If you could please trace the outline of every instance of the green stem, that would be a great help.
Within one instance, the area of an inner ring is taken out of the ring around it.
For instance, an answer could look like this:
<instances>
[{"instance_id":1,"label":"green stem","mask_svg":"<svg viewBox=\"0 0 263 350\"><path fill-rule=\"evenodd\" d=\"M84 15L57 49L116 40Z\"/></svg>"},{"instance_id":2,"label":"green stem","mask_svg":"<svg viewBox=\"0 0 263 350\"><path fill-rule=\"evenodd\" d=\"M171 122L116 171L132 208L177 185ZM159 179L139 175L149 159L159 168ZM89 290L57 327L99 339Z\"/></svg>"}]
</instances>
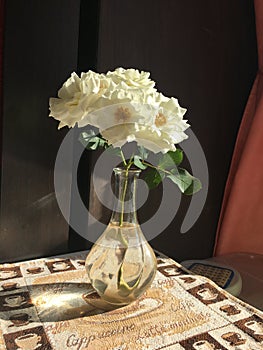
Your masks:
<instances>
[{"instance_id":1,"label":"green stem","mask_svg":"<svg viewBox=\"0 0 263 350\"><path fill-rule=\"evenodd\" d=\"M131 162L130 161L128 165L126 162L125 176L125 179L123 191L121 197L121 213L120 217L119 226L121 227L123 226L124 214L125 198L127 189L128 181L128 173L129 169L133 163Z\"/></svg>"},{"instance_id":2,"label":"green stem","mask_svg":"<svg viewBox=\"0 0 263 350\"><path fill-rule=\"evenodd\" d=\"M123 191L121 197L121 213L119 223L120 227L124 226L123 225L124 213L124 206L126 193L127 189L128 181L128 172L133 163L133 156L129 159L129 163L127 163L123 152L124 151L120 150L121 158L122 156L123 163L125 167L125 181Z\"/></svg>"},{"instance_id":3,"label":"green stem","mask_svg":"<svg viewBox=\"0 0 263 350\"><path fill-rule=\"evenodd\" d=\"M127 163L123 152L124 151L120 150L121 157L123 161L124 166L127 167Z\"/></svg>"},{"instance_id":4,"label":"green stem","mask_svg":"<svg viewBox=\"0 0 263 350\"><path fill-rule=\"evenodd\" d=\"M147 166L149 167L165 173L170 175L174 175L169 171L164 169L157 166L153 166L153 165L149 163L144 161L143 159L142 162L142 163Z\"/></svg>"}]
</instances>

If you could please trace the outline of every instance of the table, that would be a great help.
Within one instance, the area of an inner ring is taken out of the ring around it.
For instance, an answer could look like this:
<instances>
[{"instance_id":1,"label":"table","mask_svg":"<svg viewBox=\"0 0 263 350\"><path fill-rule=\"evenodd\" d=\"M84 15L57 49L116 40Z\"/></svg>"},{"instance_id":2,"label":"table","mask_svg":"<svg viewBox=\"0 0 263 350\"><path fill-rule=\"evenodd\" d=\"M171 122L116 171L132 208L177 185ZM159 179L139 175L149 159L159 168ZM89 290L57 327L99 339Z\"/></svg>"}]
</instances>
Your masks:
<instances>
[{"instance_id":1,"label":"table","mask_svg":"<svg viewBox=\"0 0 263 350\"><path fill-rule=\"evenodd\" d=\"M66 255L34 260L18 263L0 265L0 349L15 350L80 350L84 349L93 350L126 350L149 349L188 350L263 349L263 313L249 305L235 298L220 288L207 278L190 274L179 264L167 257L159 257L156 277L151 287L141 298L127 306L116 309L112 309L101 300L91 286L85 274L84 262L87 252L80 252Z\"/></svg>"}]
</instances>

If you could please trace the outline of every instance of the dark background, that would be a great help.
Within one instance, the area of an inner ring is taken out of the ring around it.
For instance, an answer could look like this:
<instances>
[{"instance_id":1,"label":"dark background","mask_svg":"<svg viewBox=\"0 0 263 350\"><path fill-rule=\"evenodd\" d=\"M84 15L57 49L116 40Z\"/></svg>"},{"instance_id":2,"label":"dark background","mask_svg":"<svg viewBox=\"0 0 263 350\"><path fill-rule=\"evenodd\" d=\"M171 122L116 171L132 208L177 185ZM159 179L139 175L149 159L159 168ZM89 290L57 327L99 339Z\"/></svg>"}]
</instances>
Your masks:
<instances>
[{"instance_id":1,"label":"dark background","mask_svg":"<svg viewBox=\"0 0 263 350\"><path fill-rule=\"evenodd\" d=\"M163 233L151 241L152 246L178 260L208 257L212 255L217 224L226 180L240 120L257 70L257 54L253 0L135 0L131 1L109 0L1 0L0 4L3 9L1 24L2 44L2 65L1 162L0 261L20 260L87 248L91 245L70 229L61 214L56 202L53 183L53 170L58 148L68 130L57 131L57 122L48 117L48 98L56 95L57 91L73 70L79 72L91 69L102 73L120 66L149 71L159 90L168 96L176 96L182 106L188 109L186 116L205 153L209 171L209 190L204 209L195 225L185 234L180 234L180 228L189 204L189 198L184 198L174 220ZM102 213L100 206L94 199L93 189L89 179L97 155L84 152L78 171L78 182L83 199L94 212ZM142 219L151 213L157 192L151 194L143 210L139 214ZM74 153L79 146L76 141L68 158L69 166L74 166ZM65 174L66 181L71 182L71 173ZM77 215L72 206L71 216ZM107 222L109 211L102 220ZM75 130L75 140L79 131Z\"/></svg>"}]
</instances>

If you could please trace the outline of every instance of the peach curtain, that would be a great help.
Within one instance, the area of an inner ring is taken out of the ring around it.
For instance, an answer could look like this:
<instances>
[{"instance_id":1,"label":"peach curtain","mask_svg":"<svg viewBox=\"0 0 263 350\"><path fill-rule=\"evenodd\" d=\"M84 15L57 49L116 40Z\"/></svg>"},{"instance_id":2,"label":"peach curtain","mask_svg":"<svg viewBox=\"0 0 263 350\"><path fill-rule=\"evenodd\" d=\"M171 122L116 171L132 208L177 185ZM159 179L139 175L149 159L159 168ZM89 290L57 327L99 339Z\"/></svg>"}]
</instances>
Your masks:
<instances>
[{"instance_id":1,"label":"peach curtain","mask_svg":"<svg viewBox=\"0 0 263 350\"><path fill-rule=\"evenodd\" d=\"M258 49L258 59L259 69L248 101L245 110L236 142L235 148L226 187L219 221L216 241L214 255L220 255L237 252L248 252L252 253L263 254L263 0L254 0Z\"/></svg>"}]
</instances>

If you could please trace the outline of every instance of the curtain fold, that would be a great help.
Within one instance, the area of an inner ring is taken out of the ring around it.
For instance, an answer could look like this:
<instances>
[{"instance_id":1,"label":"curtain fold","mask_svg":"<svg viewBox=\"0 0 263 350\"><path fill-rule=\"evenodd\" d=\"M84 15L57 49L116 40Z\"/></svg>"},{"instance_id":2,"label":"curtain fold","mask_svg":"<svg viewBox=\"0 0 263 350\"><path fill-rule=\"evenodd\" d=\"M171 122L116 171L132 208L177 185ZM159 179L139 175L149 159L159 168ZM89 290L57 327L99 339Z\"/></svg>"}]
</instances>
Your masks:
<instances>
[{"instance_id":1,"label":"curtain fold","mask_svg":"<svg viewBox=\"0 0 263 350\"><path fill-rule=\"evenodd\" d=\"M258 61L259 67L257 75L245 109L236 142L229 174L225 189L221 212L218 225L214 255L220 255L237 252L248 252L252 253L263 254L263 0L254 0L258 53Z\"/></svg>"}]
</instances>

